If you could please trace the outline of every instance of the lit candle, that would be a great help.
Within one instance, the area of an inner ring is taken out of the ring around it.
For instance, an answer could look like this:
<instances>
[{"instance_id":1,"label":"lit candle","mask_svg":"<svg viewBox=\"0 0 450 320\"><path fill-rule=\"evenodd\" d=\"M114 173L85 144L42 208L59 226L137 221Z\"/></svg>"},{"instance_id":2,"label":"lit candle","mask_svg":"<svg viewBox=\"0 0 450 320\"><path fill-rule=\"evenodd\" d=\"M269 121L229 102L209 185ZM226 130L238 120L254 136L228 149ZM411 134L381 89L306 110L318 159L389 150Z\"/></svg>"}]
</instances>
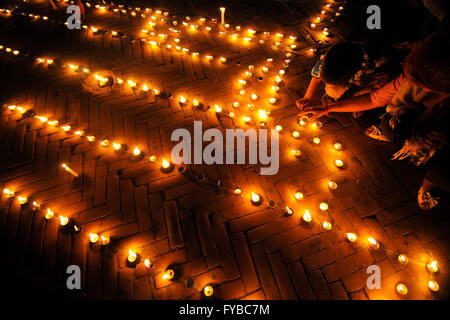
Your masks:
<instances>
[{"instance_id":1,"label":"lit candle","mask_svg":"<svg viewBox=\"0 0 450 320\"><path fill-rule=\"evenodd\" d=\"M135 147L133 151L133 155L135 156L139 156L141 154L141 150L137 147Z\"/></svg>"},{"instance_id":2,"label":"lit candle","mask_svg":"<svg viewBox=\"0 0 450 320\"><path fill-rule=\"evenodd\" d=\"M335 163L336 167L341 168L344 166L344 162L342 160L338 159L336 161L335 159Z\"/></svg>"},{"instance_id":3,"label":"lit candle","mask_svg":"<svg viewBox=\"0 0 450 320\"><path fill-rule=\"evenodd\" d=\"M323 228L326 230L331 230L332 228L332 226L330 222L328 221L324 221L323 224Z\"/></svg>"},{"instance_id":4,"label":"lit candle","mask_svg":"<svg viewBox=\"0 0 450 320\"><path fill-rule=\"evenodd\" d=\"M101 235L100 237L101 243L102 245L106 245L110 243L110 237L105 235Z\"/></svg>"},{"instance_id":5,"label":"lit candle","mask_svg":"<svg viewBox=\"0 0 450 320\"><path fill-rule=\"evenodd\" d=\"M245 123L249 123L251 121L251 117L245 116L243 116L243 119Z\"/></svg>"},{"instance_id":6,"label":"lit candle","mask_svg":"<svg viewBox=\"0 0 450 320\"><path fill-rule=\"evenodd\" d=\"M151 162L155 162L156 160L156 156L155 155L151 155L149 158L150 163Z\"/></svg>"},{"instance_id":7,"label":"lit candle","mask_svg":"<svg viewBox=\"0 0 450 320\"><path fill-rule=\"evenodd\" d=\"M371 237L369 237L368 240L369 244L373 249L377 249L379 248L379 244L376 239L375 239Z\"/></svg>"},{"instance_id":8,"label":"lit candle","mask_svg":"<svg viewBox=\"0 0 450 320\"><path fill-rule=\"evenodd\" d=\"M226 8L224 7L220 7L221 17L221 24L224 25L225 25L225 12Z\"/></svg>"},{"instance_id":9,"label":"lit candle","mask_svg":"<svg viewBox=\"0 0 450 320\"><path fill-rule=\"evenodd\" d=\"M31 206L33 211L37 211L40 207L40 204L38 202L34 201L32 202L32 206Z\"/></svg>"},{"instance_id":10,"label":"lit candle","mask_svg":"<svg viewBox=\"0 0 450 320\"><path fill-rule=\"evenodd\" d=\"M148 268L152 268L153 266L153 262L149 259L145 259L144 262L145 267Z\"/></svg>"},{"instance_id":11,"label":"lit candle","mask_svg":"<svg viewBox=\"0 0 450 320\"><path fill-rule=\"evenodd\" d=\"M45 215L45 219L49 220L49 219L53 218L54 214L54 212L49 208L48 207Z\"/></svg>"},{"instance_id":12,"label":"lit candle","mask_svg":"<svg viewBox=\"0 0 450 320\"><path fill-rule=\"evenodd\" d=\"M137 258L137 254L133 251L130 248L127 260L131 263L135 262Z\"/></svg>"},{"instance_id":13,"label":"lit candle","mask_svg":"<svg viewBox=\"0 0 450 320\"><path fill-rule=\"evenodd\" d=\"M220 106L216 104L214 107L216 112L217 113L221 113L223 110Z\"/></svg>"},{"instance_id":14,"label":"lit candle","mask_svg":"<svg viewBox=\"0 0 450 320\"><path fill-rule=\"evenodd\" d=\"M106 139L102 141L101 142L100 144L104 147L108 146L109 144L109 140Z\"/></svg>"},{"instance_id":15,"label":"lit candle","mask_svg":"<svg viewBox=\"0 0 450 320\"><path fill-rule=\"evenodd\" d=\"M305 210L305 213L303 215L303 219L304 221L309 223L310 222L312 221L312 218L310 214L309 210Z\"/></svg>"},{"instance_id":16,"label":"lit candle","mask_svg":"<svg viewBox=\"0 0 450 320\"><path fill-rule=\"evenodd\" d=\"M165 280L169 280L173 279L175 274L173 270L172 269L168 269L163 275L163 279Z\"/></svg>"},{"instance_id":17,"label":"lit candle","mask_svg":"<svg viewBox=\"0 0 450 320\"><path fill-rule=\"evenodd\" d=\"M271 104L275 104L277 101L277 99L273 97L272 96L269 100L270 105Z\"/></svg>"},{"instance_id":18,"label":"lit candle","mask_svg":"<svg viewBox=\"0 0 450 320\"><path fill-rule=\"evenodd\" d=\"M262 67L262 72L265 73L267 73L269 70L269 68L265 66Z\"/></svg>"},{"instance_id":19,"label":"lit candle","mask_svg":"<svg viewBox=\"0 0 450 320\"><path fill-rule=\"evenodd\" d=\"M334 147L335 150L340 151L342 150L342 145L339 143L335 143L333 147Z\"/></svg>"},{"instance_id":20,"label":"lit candle","mask_svg":"<svg viewBox=\"0 0 450 320\"><path fill-rule=\"evenodd\" d=\"M325 211L329 210L328 209L328 204L324 202L321 202L319 206L320 210Z\"/></svg>"},{"instance_id":21,"label":"lit candle","mask_svg":"<svg viewBox=\"0 0 450 320\"><path fill-rule=\"evenodd\" d=\"M224 57L220 57L220 60L223 64L226 63L227 59Z\"/></svg>"},{"instance_id":22,"label":"lit candle","mask_svg":"<svg viewBox=\"0 0 450 320\"><path fill-rule=\"evenodd\" d=\"M18 196L18 200L20 204L25 204L27 201L27 197L23 196Z\"/></svg>"},{"instance_id":23,"label":"lit candle","mask_svg":"<svg viewBox=\"0 0 450 320\"><path fill-rule=\"evenodd\" d=\"M162 161L161 170L166 173L170 172L171 171L173 167L172 164L168 161L164 159Z\"/></svg>"},{"instance_id":24,"label":"lit candle","mask_svg":"<svg viewBox=\"0 0 450 320\"><path fill-rule=\"evenodd\" d=\"M289 215L293 215L293 213L294 213L292 209L287 206L286 205L285 210L286 214Z\"/></svg>"},{"instance_id":25,"label":"lit candle","mask_svg":"<svg viewBox=\"0 0 450 320\"><path fill-rule=\"evenodd\" d=\"M299 192L296 192L294 196L297 200L302 200L304 197L303 193Z\"/></svg>"},{"instance_id":26,"label":"lit candle","mask_svg":"<svg viewBox=\"0 0 450 320\"><path fill-rule=\"evenodd\" d=\"M12 190L5 188L4 190L3 188L3 193L8 197L6 198L10 198L14 196L15 192Z\"/></svg>"},{"instance_id":27,"label":"lit candle","mask_svg":"<svg viewBox=\"0 0 450 320\"><path fill-rule=\"evenodd\" d=\"M234 108L238 108L240 105L240 103L238 102L233 102L233 106Z\"/></svg>"},{"instance_id":28,"label":"lit candle","mask_svg":"<svg viewBox=\"0 0 450 320\"><path fill-rule=\"evenodd\" d=\"M435 273L439 271L438 265L436 260L432 261L427 264L427 269L431 272Z\"/></svg>"},{"instance_id":29,"label":"lit candle","mask_svg":"<svg viewBox=\"0 0 450 320\"><path fill-rule=\"evenodd\" d=\"M66 226L68 224L69 220L69 218L64 216L59 216L60 220L60 225L62 226Z\"/></svg>"},{"instance_id":30,"label":"lit candle","mask_svg":"<svg viewBox=\"0 0 450 320\"><path fill-rule=\"evenodd\" d=\"M329 181L328 183L328 187L332 190L338 189L337 188L338 186L336 182L332 181Z\"/></svg>"},{"instance_id":31,"label":"lit candle","mask_svg":"<svg viewBox=\"0 0 450 320\"><path fill-rule=\"evenodd\" d=\"M322 127L322 123L318 121L319 122L315 122L311 125L315 128L321 128Z\"/></svg>"},{"instance_id":32,"label":"lit candle","mask_svg":"<svg viewBox=\"0 0 450 320\"><path fill-rule=\"evenodd\" d=\"M251 95L251 99L253 100L257 100L258 98L257 94L253 93Z\"/></svg>"},{"instance_id":33,"label":"lit candle","mask_svg":"<svg viewBox=\"0 0 450 320\"><path fill-rule=\"evenodd\" d=\"M293 130L292 135L294 138L299 138L300 134L298 131L294 131Z\"/></svg>"},{"instance_id":34,"label":"lit candle","mask_svg":"<svg viewBox=\"0 0 450 320\"><path fill-rule=\"evenodd\" d=\"M293 155L297 157L301 155L301 151L299 149L295 149L291 151Z\"/></svg>"},{"instance_id":35,"label":"lit candle","mask_svg":"<svg viewBox=\"0 0 450 320\"><path fill-rule=\"evenodd\" d=\"M405 254L402 254L398 255L398 260L401 264L406 265L408 264L409 260Z\"/></svg>"},{"instance_id":36,"label":"lit candle","mask_svg":"<svg viewBox=\"0 0 450 320\"><path fill-rule=\"evenodd\" d=\"M214 291L212 286L208 285L204 287L203 292L206 297L212 296L213 295L213 291Z\"/></svg>"},{"instance_id":37,"label":"lit candle","mask_svg":"<svg viewBox=\"0 0 450 320\"><path fill-rule=\"evenodd\" d=\"M66 126L62 126L61 129L66 132L70 131L71 130L71 126L69 125L64 125Z\"/></svg>"},{"instance_id":38,"label":"lit candle","mask_svg":"<svg viewBox=\"0 0 450 320\"><path fill-rule=\"evenodd\" d=\"M402 283L400 283L396 285L396 291L401 295L407 295L408 293L408 289L406 285Z\"/></svg>"},{"instance_id":39,"label":"lit candle","mask_svg":"<svg viewBox=\"0 0 450 320\"><path fill-rule=\"evenodd\" d=\"M357 239L357 235L354 233L347 233L347 237L350 242L355 242Z\"/></svg>"},{"instance_id":40,"label":"lit candle","mask_svg":"<svg viewBox=\"0 0 450 320\"><path fill-rule=\"evenodd\" d=\"M320 138L318 137L314 137L313 142L316 144L320 144Z\"/></svg>"},{"instance_id":41,"label":"lit candle","mask_svg":"<svg viewBox=\"0 0 450 320\"><path fill-rule=\"evenodd\" d=\"M122 145L120 143L114 142L113 144L113 148L117 151L121 149Z\"/></svg>"},{"instance_id":42,"label":"lit candle","mask_svg":"<svg viewBox=\"0 0 450 320\"><path fill-rule=\"evenodd\" d=\"M253 205L257 205L261 204L262 200L260 195L257 194L252 192L251 195L251 201Z\"/></svg>"},{"instance_id":43,"label":"lit candle","mask_svg":"<svg viewBox=\"0 0 450 320\"><path fill-rule=\"evenodd\" d=\"M65 170L75 177L78 178L79 176L79 174L73 170L68 166L66 165L68 164L63 163L62 166Z\"/></svg>"},{"instance_id":44,"label":"lit candle","mask_svg":"<svg viewBox=\"0 0 450 320\"><path fill-rule=\"evenodd\" d=\"M241 195L242 191L240 188L235 188L237 189L233 189L235 190L233 191L235 195Z\"/></svg>"},{"instance_id":45,"label":"lit candle","mask_svg":"<svg viewBox=\"0 0 450 320\"><path fill-rule=\"evenodd\" d=\"M94 233L90 233L90 237L89 235L90 241L93 245L94 244L99 240L99 235Z\"/></svg>"},{"instance_id":46,"label":"lit candle","mask_svg":"<svg viewBox=\"0 0 450 320\"><path fill-rule=\"evenodd\" d=\"M439 285L436 281L432 280L431 280L429 281L428 282L428 286L431 291L437 292L439 289Z\"/></svg>"},{"instance_id":47,"label":"lit candle","mask_svg":"<svg viewBox=\"0 0 450 320\"><path fill-rule=\"evenodd\" d=\"M278 132L282 131L283 127L281 125L277 125L275 128L276 131Z\"/></svg>"},{"instance_id":48,"label":"lit candle","mask_svg":"<svg viewBox=\"0 0 450 320\"><path fill-rule=\"evenodd\" d=\"M95 140L95 136L87 136L87 140L90 142L93 142Z\"/></svg>"}]
</instances>

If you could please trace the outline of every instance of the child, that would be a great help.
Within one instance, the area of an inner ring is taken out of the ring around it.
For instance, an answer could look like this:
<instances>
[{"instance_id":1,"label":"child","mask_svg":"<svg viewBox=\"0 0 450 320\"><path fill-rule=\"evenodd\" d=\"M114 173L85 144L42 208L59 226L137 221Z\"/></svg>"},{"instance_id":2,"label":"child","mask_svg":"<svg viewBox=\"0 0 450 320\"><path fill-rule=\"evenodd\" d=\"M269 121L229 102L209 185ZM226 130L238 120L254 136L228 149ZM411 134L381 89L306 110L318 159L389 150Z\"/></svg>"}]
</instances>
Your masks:
<instances>
[{"instance_id":1,"label":"child","mask_svg":"<svg viewBox=\"0 0 450 320\"><path fill-rule=\"evenodd\" d=\"M310 106L310 100L321 82L324 82L326 95L322 98L324 104L350 96L364 93L364 89L368 90L382 87L386 83L393 78L391 70L382 70L382 66L386 66L387 58L369 46L357 43L345 42L336 44L330 48L326 54L317 62L311 73L312 78L304 97L296 102L297 106L301 109Z\"/></svg>"}]
</instances>

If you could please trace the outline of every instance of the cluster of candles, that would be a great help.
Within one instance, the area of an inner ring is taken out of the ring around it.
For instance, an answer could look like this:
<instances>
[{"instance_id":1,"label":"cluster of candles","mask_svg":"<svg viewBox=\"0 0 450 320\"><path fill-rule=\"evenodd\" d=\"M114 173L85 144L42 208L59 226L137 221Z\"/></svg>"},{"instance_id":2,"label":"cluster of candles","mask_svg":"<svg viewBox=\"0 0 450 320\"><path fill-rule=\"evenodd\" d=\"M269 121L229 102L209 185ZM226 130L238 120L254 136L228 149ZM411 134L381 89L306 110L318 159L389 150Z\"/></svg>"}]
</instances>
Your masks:
<instances>
[{"instance_id":1,"label":"cluster of candles","mask_svg":"<svg viewBox=\"0 0 450 320\"><path fill-rule=\"evenodd\" d=\"M84 130L73 130L70 124L65 124L60 126L59 121L55 119L50 119L46 116L38 115L34 115L33 118L39 121L43 124L46 124L69 135L71 134L75 137L80 137L80 139L86 139L90 143L98 142L99 146L106 148L112 147L112 149L123 154L127 152L127 145L117 141L112 141L105 139L97 141L96 136L86 134ZM173 169L173 164L169 161L165 159L161 159L161 171L168 173ZM27 111L26 107L14 105L10 105L6 108L12 112L18 112L24 115ZM136 159L140 159L144 157L144 152L136 145L131 152L131 156ZM63 163L62 166L66 171L78 179L79 174L69 167L67 164ZM152 163L156 163L157 159L156 155L150 155L147 160Z\"/></svg>"}]
</instances>

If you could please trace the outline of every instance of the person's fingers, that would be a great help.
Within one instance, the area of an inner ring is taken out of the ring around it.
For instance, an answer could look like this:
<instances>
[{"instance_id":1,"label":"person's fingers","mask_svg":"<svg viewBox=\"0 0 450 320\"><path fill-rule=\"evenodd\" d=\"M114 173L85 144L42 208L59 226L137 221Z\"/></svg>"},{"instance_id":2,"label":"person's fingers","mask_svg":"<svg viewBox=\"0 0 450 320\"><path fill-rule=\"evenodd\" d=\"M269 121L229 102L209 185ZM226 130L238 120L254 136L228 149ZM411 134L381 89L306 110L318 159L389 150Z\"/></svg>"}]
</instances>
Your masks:
<instances>
[{"instance_id":1,"label":"person's fingers","mask_svg":"<svg viewBox=\"0 0 450 320\"><path fill-rule=\"evenodd\" d=\"M437 145L434 141L427 138L424 138L423 140L425 144L433 148L435 148Z\"/></svg>"}]
</instances>

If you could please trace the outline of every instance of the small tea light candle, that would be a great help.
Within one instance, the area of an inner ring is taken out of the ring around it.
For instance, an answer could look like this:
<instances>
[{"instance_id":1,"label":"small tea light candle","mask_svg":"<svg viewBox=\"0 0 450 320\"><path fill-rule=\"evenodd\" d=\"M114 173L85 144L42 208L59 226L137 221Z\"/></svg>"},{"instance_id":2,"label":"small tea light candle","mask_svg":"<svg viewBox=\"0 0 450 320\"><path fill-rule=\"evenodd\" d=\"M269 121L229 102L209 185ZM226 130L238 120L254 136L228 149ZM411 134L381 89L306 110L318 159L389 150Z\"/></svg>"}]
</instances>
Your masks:
<instances>
[{"instance_id":1,"label":"small tea light candle","mask_svg":"<svg viewBox=\"0 0 450 320\"><path fill-rule=\"evenodd\" d=\"M368 240L370 247L374 249L378 249L379 247L379 242L375 239L372 237L370 237L366 240Z\"/></svg>"},{"instance_id":2,"label":"small tea light candle","mask_svg":"<svg viewBox=\"0 0 450 320\"><path fill-rule=\"evenodd\" d=\"M166 173L171 171L173 167L173 165L168 161L164 159L162 161L161 170Z\"/></svg>"},{"instance_id":3,"label":"small tea light candle","mask_svg":"<svg viewBox=\"0 0 450 320\"><path fill-rule=\"evenodd\" d=\"M71 130L71 126L69 125L64 125L66 126L62 126L61 129L66 132L70 131Z\"/></svg>"},{"instance_id":4,"label":"small tea light candle","mask_svg":"<svg viewBox=\"0 0 450 320\"><path fill-rule=\"evenodd\" d=\"M251 195L251 201L253 205L260 205L262 203L262 199L260 195L252 192Z\"/></svg>"},{"instance_id":5,"label":"small tea light candle","mask_svg":"<svg viewBox=\"0 0 450 320\"><path fill-rule=\"evenodd\" d=\"M400 283L396 285L396 289L397 293L399 293L401 295L407 295L408 293L408 289L406 285L402 283Z\"/></svg>"},{"instance_id":6,"label":"small tea light candle","mask_svg":"<svg viewBox=\"0 0 450 320\"><path fill-rule=\"evenodd\" d=\"M251 117L245 116L243 116L243 119L245 123L249 123L251 121Z\"/></svg>"},{"instance_id":7,"label":"small tea light candle","mask_svg":"<svg viewBox=\"0 0 450 320\"><path fill-rule=\"evenodd\" d=\"M281 125L277 125L275 128L275 129L277 132L281 132L283 128Z\"/></svg>"},{"instance_id":8,"label":"small tea light candle","mask_svg":"<svg viewBox=\"0 0 450 320\"><path fill-rule=\"evenodd\" d=\"M267 73L269 70L269 68L265 66L262 67L262 72L265 73Z\"/></svg>"},{"instance_id":9,"label":"small tea light candle","mask_svg":"<svg viewBox=\"0 0 450 320\"><path fill-rule=\"evenodd\" d=\"M299 149L295 149L291 151L293 155L297 157L301 155L301 151Z\"/></svg>"},{"instance_id":10,"label":"small tea light candle","mask_svg":"<svg viewBox=\"0 0 450 320\"><path fill-rule=\"evenodd\" d=\"M68 166L66 165L68 164L63 163L62 166L65 170L75 177L78 178L79 176L79 174L73 170Z\"/></svg>"},{"instance_id":11,"label":"small tea light candle","mask_svg":"<svg viewBox=\"0 0 450 320\"><path fill-rule=\"evenodd\" d=\"M336 167L341 168L343 168L344 164L344 162L342 160L338 159L336 159L335 162Z\"/></svg>"},{"instance_id":12,"label":"small tea light candle","mask_svg":"<svg viewBox=\"0 0 450 320\"><path fill-rule=\"evenodd\" d=\"M223 109L218 105L217 104L213 107L215 108L215 112L217 113L221 113Z\"/></svg>"},{"instance_id":13,"label":"small tea light candle","mask_svg":"<svg viewBox=\"0 0 450 320\"><path fill-rule=\"evenodd\" d=\"M328 184L329 189L333 190L337 189L338 186L336 182L332 181L329 181Z\"/></svg>"},{"instance_id":14,"label":"small tea light candle","mask_svg":"<svg viewBox=\"0 0 450 320\"><path fill-rule=\"evenodd\" d=\"M27 197L23 196L18 196L18 200L20 204L25 204L27 201Z\"/></svg>"},{"instance_id":15,"label":"small tea light candle","mask_svg":"<svg viewBox=\"0 0 450 320\"><path fill-rule=\"evenodd\" d=\"M427 264L427 267L428 271L435 273L439 271L438 265L436 260L432 261Z\"/></svg>"},{"instance_id":16,"label":"small tea light candle","mask_svg":"<svg viewBox=\"0 0 450 320\"><path fill-rule=\"evenodd\" d=\"M305 210L305 213L303 215L303 219L304 221L309 223L310 222L312 221L312 218L310 214L309 210Z\"/></svg>"},{"instance_id":17,"label":"small tea light candle","mask_svg":"<svg viewBox=\"0 0 450 320\"><path fill-rule=\"evenodd\" d=\"M45 219L48 220L49 220L54 217L54 212L49 208L48 207L45 215Z\"/></svg>"},{"instance_id":18,"label":"small tea light candle","mask_svg":"<svg viewBox=\"0 0 450 320\"><path fill-rule=\"evenodd\" d=\"M113 148L117 151L121 149L122 147L123 146L119 143L115 142L113 144Z\"/></svg>"},{"instance_id":19,"label":"small tea light candle","mask_svg":"<svg viewBox=\"0 0 450 320\"><path fill-rule=\"evenodd\" d=\"M239 188L235 188L237 189L233 189L235 190L233 191L235 195L241 195L242 194L242 190Z\"/></svg>"},{"instance_id":20,"label":"small tea light candle","mask_svg":"<svg viewBox=\"0 0 450 320\"><path fill-rule=\"evenodd\" d=\"M300 134L298 131L294 131L293 130L292 135L294 138L299 138Z\"/></svg>"},{"instance_id":21,"label":"small tea light candle","mask_svg":"<svg viewBox=\"0 0 450 320\"><path fill-rule=\"evenodd\" d=\"M60 225L62 226L66 226L68 224L69 220L69 218L64 216L59 216L60 220Z\"/></svg>"},{"instance_id":22,"label":"small tea light candle","mask_svg":"<svg viewBox=\"0 0 450 320\"><path fill-rule=\"evenodd\" d=\"M254 93L251 94L251 99L255 101L256 100L258 99L258 95Z\"/></svg>"},{"instance_id":23,"label":"small tea light candle","mask_svg":"<svg viewBox=\"0 0 450 320\"><path fill-rule=\"evenodd\" d=\"M145 259L144 262L145 267L149 269L153 267L153 262L149 259Z\"/></svg>"},{"instance_id":24,"label":"small tea light candle","mask_svg":"<svg viewBox=\"0 0 450 320\"><path fill-rule=\"evenodd\" d=\"M224 57L220 57L220 61L224 64L226 63L227 59Z\"/></svg>"},{"instance_id":25,"label":"small tea light candle","mask_svg":"<svg viewBox=\"0 0 450 320\"><path fill-rule=\"evenodd\" d=\"M242 96L244 96L246 93L246 91L244 90L240 90L239 94Z\"/></svg>"},{"instance_id":26,"label":"small tea light candle","mask_svg":"<svg viewBox=\"0 0 450 320\"><path fill-rule=\"evenodd\" d=\"M428 287L431 291L435 292L439 291L439 285L436 281L432 280L431 280L429 281L428 282Z\"/></svg>"},{"instance_id":27,"label":"small tea light candle","mask_svg":"<svg viewBox=\"0 0 450 320\"><path fill-rule=\"evenodd\" d=\"M311 125L315 128L321 128L322 127L322 123L318 121L316 122L315 122Z\"/></svg>"},{"instance_id":28,"label":"small tea light candle","mask_svg":"<svg viewBox=\"0 0 450 320\"><path fill-rule=\"evenodd\" d=\"M94 244L99 240L99 235L94 233L91 233L89 236L90 241L93 245Z\"/></svg>"},{"instance_id":29,"label":"small tea light candle","mask_svg":"<svg viewBox=\"0 0 450 320\"><path fill-rule=\"evenodd\" d=\"M271 104L275 104L277 101L277 99L273 97L272 96L269 100L270 105Z\"/></svg>"},{"instance_id":30,"label":"small tea light candle","mask_svg":"<svg viewBox=\"0 0 450 320\"><path fill-rule=\"evenodd\" d=\"M238 108L240 105L240 103L236 101L234 103L233 101L233 106L234 108Z\"/></svg>"},{"instance_id":31,"label":"small tea light candle","mask_svg":"<svg viewBox=\"0 0 450 320\"><path fill-rule=\"evenodd\" d=\"M40 204L38 202L34 201L33 200L31 207L33 211L37 211L40 207Z\"/></svg>"},{"instance_id":32,"label":"small tea light candle","mask_svg":"<svg viewBox=\"0 0 450 320\"><path fill-rule=\"evenodd\" d=\"M110 243L110 237L105 235L101 235L100 237L101 243L102 245L106 245Z\"/></svg>"},{"instance_id":33,"label":"small tea light candle","mask_svg":"<svg viewBox=\"0 0 450 320\"><path fill-rule=\"evenodd\" d=\"M332 224L328 221L324 221L322 226L324 226L322 227L326 230L331 230L332 228Z\"/></svg>"},{"instance_id":34,"label":"small tea light candle","mask_svg":"<svg viewBox=\"0 0 450 320\"><path fill-rule=\"evenodd\" d=\"M328 209L328 204L324 202L321 202L319 206L320 210L325 211L329 210Z\"/></svg>"},{"instance_id":35,"label":"small tea light candle","mask_svg":"<svg viewBox=\"0 0 450 320\"><path fill-rule=\"evenodd\" d=\"M130 263L132 263L136 261L137 257L136 251L135 253L134 251L130 249L129 252L127 259Z\"/></svg>"},{"instance_id":36,"label":"small tea light candle","mask_svg":"<svg viewBox=\"0 0 450 320\"><path fill-rule=\"evenodd\" d=\"M314 137L313 140L314 144L320 144L320 138L318 137Z\"/></svg>"},{"instance_id":37,"label":"small tea light candle","mask_svg":"<svg viewBox=\"0 0 450 320\"><path fill-rule=\"evenodd\" d=\"M163 279L166 280L172 280L174 278L175 274L173 270L172 269L168 269L168 271L167 269L163 275Z\"/></svg>"},{"instance_id":38,"label":"small tea light candle","mask_svg":"<svg viewBox=\"0 0 450 320\"><path fill-rule=\"evenodd\" d=\"M357 235L354 233L347 233L347 239L351 242L355 242L357 239Z\"/></svg>"},{"instance_id":39,"label":"small tea light candle","mask_svg":"<svg viewBox=\"0 0 450 320\"><path fill-rule=\"evenodd\" d=\"M182 104L183 104L187 102L187 100L184 96L180 96L179 99L179 103Z\"/></svg>"},{"instance_id":40,"label":"small tea light candle","mask_svg":"<svg viewBox=\"0 0 450 320\"><path fill-rule=\"evenodd\" d=\"M301 200L305 197L304 196L303 193L299 192L296 192L294 196L296 198L294 199Z\"/></svg>"},{"instance_id":41,"label":"small tea light candle","mask_svg":"<svg viewBox=\"0 0 450 320\"><path fill-rule=\"evenodd\" d=\"M292 209L287 206L285 208L285 213L290 216L290 215L294 215L292 214L294 213Z\"/></svg>"},{"instance_id":42,"label":"small tea light candle","mask_svg":"<svg viewBox=\"0 0 450 320\"><path fill-rule=\"evenodd\" d=\"M404 254L399 254L397 258L400 263L404 265L407 265L409 261L408 257Z\"/></svg>"},{"instance_id":43,"label":"small tea light candle","mask_svg":"<svg viewBox=\"0 0 450 320\"><path fill-rule=\"evenodd\" d=\"M339 143L335 143L333 146L336 151L341 151L342 149L342 145Z\"/></svg>"}]
</instances>

